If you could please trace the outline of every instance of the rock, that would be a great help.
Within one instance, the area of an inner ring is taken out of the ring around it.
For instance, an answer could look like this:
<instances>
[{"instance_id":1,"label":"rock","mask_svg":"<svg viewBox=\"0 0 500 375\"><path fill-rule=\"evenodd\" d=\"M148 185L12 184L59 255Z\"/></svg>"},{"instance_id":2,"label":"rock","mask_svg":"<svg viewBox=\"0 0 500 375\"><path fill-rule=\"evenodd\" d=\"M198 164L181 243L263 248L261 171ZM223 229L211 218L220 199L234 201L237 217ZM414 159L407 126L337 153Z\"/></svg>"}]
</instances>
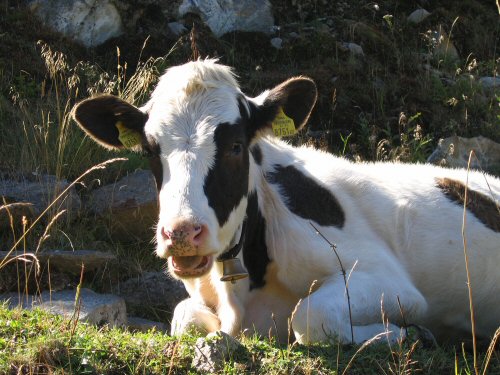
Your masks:
<instances>
[{"instance_id":1,"label":"rock","mask_svg":"<svg viewBox=\"0 0 500 375\"><path fill-rule=\"evenodd\" d=\"M364 56L364 52L361 46L355 43L350 42L348 43L343 43L343 47L347 49L350 53L356 56Z\"/></svg>"},{"instance_id":2,"label":"rock","mask_svg":"<svg viewBox=\"0 0 500 375\"><path fill-rule=\"evenodd\" d=\"M0 177L0 199L5 198L8 203L30 203L33 210L34 216L40 215L58 195L71 184L65 180L58 180L56 176L48 175L34 175L32 176L17 176L16 178ZM66 210L65 217L70 220L78 216L81 206L81 201L73 185L69 190L54 206L54 210L58 212L62 210Z\"/></svg>"},{"instance_id":3,"label":"rock","mask_svg":"<svg viewBox=\"0 0 500 375\"><path fill-rule=\"evenodd\" d=\"M182 17L188 13L193 13L198 14L211 30L217 38L227 33L235 31L260 32L267 34L271 32L271 28L274 24L271 8L271 3L267 0L184 0L179 8L179 13Z\"/></svg>"},{"instance_id":4,"label":"rock","mask_svg":"<svg viewBox=\"0 0 500 375\"><path fill-rule=\"evenodd\" d=\"M424 9L418 9L414 11L406 18L409 23L418 24L425 20L431 13Z\"/></svg>"},{"instance_id":5,"label":"rock","mask_svg":"<svg viewBox=\"0 0 500 375\"><path fill-rule=\"evenodd\" d=\"M195 344L195 354L192 363L192 367L201 372L214 372L222 370L224 365L224 362L233 356L236 351L243 347L240 342L222 331L218 331L209 334L204 338L199 338Z\"/></svg>"},{"instance_id":6,"label":"rock","mask_svg":"<svg viewBox=\"0 0 500 375\"><path fill-rule=\"evenodd\" d=\"M8 230L12 227L17 228L22 227L22 220L24 216L30 220L34 219L34 211L32 203L22 202L7 204L3 205L0 200L0 231Z\"/></svg>"},{"instance_id":7,"label":"rock","mask_svg":"<svg viewBox=\"0 0 500 375\"><path fill-rule=\"evenodd\" d=\"M484 89L488 90L492 90L499 87L500 85L500 77L482 77L480 78L479 79L479 83Z\"/></svg>"},{"instance_id":8,"label":"rock","mask_svg":"<svg viewBox=\"0 0 500 375\"><path fill-rule=\"evenodd\" d=\"M481 136L470 138L464 138L455 136L444 139L440 139L438 146L434 152L429 157L427 162L443 166L457 168L467 168L470 150L474 150L476 157L471 158L471 168L480 169L493 174L500 175L500 144L494 142L487 138Z\"/></svg>"},{"instance_id":9,"label":"rock","mask_svg":"<svg viewBox=\"0 0 500 375\"><path fill-rule=\"evenodd\" d=\"M50 267L53 267L60 271L74 275L79 275L81 271L81 266L83 262L85 271L93 271L104 266L109 262L116 260L116 255L111 253L89 250L77 250L73 251L67 250L45 250L37 253L36 256L39 262L42 265L50 261ZM0 260L5 258L9 259L18 256L26 254L29 256L35 254L31 252L10 252L0 251Z\"/></svg>"},{"instance_id":10,"label":"rock","mask_svg":"<svg viewBox=\"0 0 500 375\"><path fill-rule=\"evenodd\" d=\"M178 22L171 22L167 25L171 33L176 36L179 36L187 32L187 28L182 23Z\"/></svg>"},{"instance_id":11,"label":"rock","mask_svg":"<svg viewBox=\"0 0 500 375\"><path fill-rule=\"evenodd\" d=\"M94 47L99 45L110 39L121 35L123 31L122 21L119 12L111 0L76 0L72 1L62 0L31 0L30 7L34 14L43 22L48 26L68 37L80 42L87 47Z\"/></svg>"},{"instance_id":12,"label":"rock","mask_svg":"<svg viewBox=\"0 0 500 375\"><path fill-rule=\"evenodd\" d=\"M130 317L129 315L127 322L127 327L130 331L147 332L153 329L157 331L166 332L167 328L166 324L137 317Z\"/></svg>"},{"instance_id":13,"label":"rock","mask_svg":"<svg viewBox=\"0 0 500 375\"><path fill-rule=\"evenodd\" d=\"M188 297L183 285L180 281L175 280L163 272L144 272L141 276L127 280L117 285L113 292L124 298L130 310L144 310L144 306L148 306L149 308L164 311L168 313L173 313L176 305L182 300Z\"/></svg>"},{"instance_id":14,"label":"rock","mask_svg":"<svg viewBox=\"0 0 500 375\"><path fill-rule=\"evenodd\" d=\"M273 47L277 49L281 49L282 48L283 40L281 38L275 37L276 38L272 38L270 42Z\"/></svg>"},{"instance_id":15,"label":"rock","mask_svg":"<svg viewBox=\"0 0 500 375\"><path fill-rule=\"evenodd\" d=\"M459 60L460 58L457 50L453 43L441 25L437 30L433 30L431 33L431 38L434 49L433 50L433 56L438 59L442 60L451 61L451 62Z\"/></svg>"},{"instance_id":16,"label":"rock","mask_svg":"<svg viewBox=\"0 0 500 375\"><path fill-rule=\"evenodd\" d=\"M118 239L123 240L131 239L135 237L143 237L152 238L154 234L153 227L158 217L158 208L156 183L150 170L137 170L113 184L104 186L93 191L90 195L87 207L89 211L108 219L110 232Z\"/></svg>"},{"instance_id":17,"label":"rock","mask_svg":"<svg viewBox=\"0 0 500 375\"><path fill-rule=\"evenodd\" d=\"M124 326L127 322L125 302L122 298L109 294L99 294L83 287L80 292L80 298L81 304L78 313L78 319L92 324L102 325L107 324L111 326ZM40 308L54 314L62 315L68 318L72 318L75 312L75 302L76 290L66 290L54 293L44 292L39 296L28 295L19 297L18 293L12 293L1 295L0 300L8 300L11 307L19 306L23 308L30 309L34 307Z\"/></svg>"}]
</instances>

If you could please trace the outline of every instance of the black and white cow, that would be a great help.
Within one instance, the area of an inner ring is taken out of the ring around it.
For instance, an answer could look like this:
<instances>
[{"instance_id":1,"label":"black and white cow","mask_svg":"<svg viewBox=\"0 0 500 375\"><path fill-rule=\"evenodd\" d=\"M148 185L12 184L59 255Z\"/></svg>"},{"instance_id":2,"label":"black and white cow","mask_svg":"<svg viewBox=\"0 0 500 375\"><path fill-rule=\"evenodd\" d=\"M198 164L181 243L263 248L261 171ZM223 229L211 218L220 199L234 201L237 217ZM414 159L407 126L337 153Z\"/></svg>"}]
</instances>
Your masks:
<instances>
[{"instance_id":1,"label":"black and white cow","mask_svg":"<svg viewBox=\"0 0 500 375\"><path fill-rule=\"evenodd\" d=\"M304 77L293 78L252 99L242 93L230 68L209 59L171 68L161 78L148 103L139 109L114 96L104 95L84 100L74 109L74 118L89 135L105 146L115 148L131 147L149 154L159 192L160 211L157 229L157 256L167 259L170 275L182 280L191 297L176 306L171 332L178 335L193 325L208 331L221 330L233 335L247 329L266 335L275 328L279 337L286 340L289 319L298 342L319 342L335 336L343 343L351 342L351 322L355 342L360 343L382 332L392 331L391 339L399 337L399 327L405 322L426 326L439 338L469 338L471 328L462 234L463 206L467 186L467 203L465 233L473 294L477 337L488 339L500 325L500 242L499 179L476 172L425 165L405 165L397 163L354 163L308 147L294 147L273 136L272 125L279 115L299 130L306 122L316 101L317 93L314 81ZM221 281L222 265L216 259L238 245L243 248L239 255L250 276L233 284ZM349 306L339 257L348 275ZM328 242L315 231L311 224L327 239L336 245L337 257ZM391 323L383 324L381 309Z\"/></svg>"}]
</instances>

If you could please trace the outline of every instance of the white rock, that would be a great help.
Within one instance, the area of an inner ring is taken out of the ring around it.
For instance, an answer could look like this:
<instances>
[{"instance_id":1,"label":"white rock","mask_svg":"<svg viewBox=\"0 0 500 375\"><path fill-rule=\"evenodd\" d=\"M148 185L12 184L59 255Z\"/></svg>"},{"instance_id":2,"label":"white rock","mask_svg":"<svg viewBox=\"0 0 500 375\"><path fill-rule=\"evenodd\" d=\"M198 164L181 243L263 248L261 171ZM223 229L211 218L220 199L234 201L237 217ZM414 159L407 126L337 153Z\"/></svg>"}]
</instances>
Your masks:
<instances>
[{"instance_id":1,"label":"white rock","mask_svg":"<svg viewBox=\"0 0 500 375\"><path fill-rule=\"evenodd\" d=\"M414 11L407 17L407 21L414 24L418 24L420 23L428 17L431 13L424 9L418 9Z\"/></svg>"},{"instance_id":2,"label":"white rock","mask_svg":"<svg viewBox=\"0 0 500 375\"><path fill-rule=\"evenodd\" d=\"M80 292L80 299L81 303L78 312L78 317L80 321L84 321L93 324L102 325L107 324L111 326L124 326L127 321L125 301L121 298L110 294L98 294L89 289L82 288ZM14 293L5 294L0 296L0 300L8 300L11 307L20 307L28 309L36 307L40 308L54 314L62 315L68 318L73 318L75 311L75 302L76 290L66 290L58 292L50 293L45 291L39 296L25 296Z\"/></svg>"},{"instance_id":3,"label":"white rock","mask_svg":"<svg viewBox=\"0 0 500 375\"><path fill-rule=\"evenodd\" d=\"M43 23L68 37L78 41L88 47L93 47L101 44L111 38L121 35L123 31L122 21L119 13L114 4L109 0L76 0L72 1L62 0L32 0L30 4L31 9Z\"/></svg>"},{"instance_id":4,"label":"white rock","mask_svg":"<svg viewBox=\"0 0 500 375\"><path fill-rule=\"evenodd\" d=\"M271 3L267 0L184 0L179 8L179 14L183 16L188 13L194 13L199 15L212 31L217 38L229 32L238 31L244 31L270 33L274 24L271 8Z\"/></svg>"}]
</instances>

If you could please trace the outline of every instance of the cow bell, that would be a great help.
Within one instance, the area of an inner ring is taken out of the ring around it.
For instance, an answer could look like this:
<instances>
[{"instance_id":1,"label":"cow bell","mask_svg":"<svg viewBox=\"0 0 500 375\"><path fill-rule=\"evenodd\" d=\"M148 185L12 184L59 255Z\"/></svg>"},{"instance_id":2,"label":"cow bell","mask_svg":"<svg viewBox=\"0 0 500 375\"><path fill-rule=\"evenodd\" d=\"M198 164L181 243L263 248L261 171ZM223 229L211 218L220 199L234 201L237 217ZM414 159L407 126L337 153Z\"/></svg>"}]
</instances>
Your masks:
<instances>
[{"instance_id":1,"label":"cow bell","mask_svg":"<svg viewBox=\"0 0 500 375\"><path fill-rule=\"evenodd\" d=\"M223 271L223 275L220 280L223 281L229 281L234 284L237 280L242 279L248 277L248 273L243 267L239 258L231 258L222 261Z\"/></svg>"}]
</instances>

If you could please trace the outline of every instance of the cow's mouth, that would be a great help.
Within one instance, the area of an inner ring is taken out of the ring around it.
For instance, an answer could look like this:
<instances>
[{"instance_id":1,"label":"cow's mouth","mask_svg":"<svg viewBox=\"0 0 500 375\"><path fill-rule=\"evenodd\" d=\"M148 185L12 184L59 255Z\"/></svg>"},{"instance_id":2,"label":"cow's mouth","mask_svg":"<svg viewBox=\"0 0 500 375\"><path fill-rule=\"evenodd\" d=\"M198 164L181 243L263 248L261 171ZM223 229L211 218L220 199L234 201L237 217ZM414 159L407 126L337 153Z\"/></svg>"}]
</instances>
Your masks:
<instances>
[{"instance_id":1,"label":"cow's mouth","mask_svg":"<svg viewBox=\"0 0 500 375\"><path fill-rule=\"evenodd\" d=\"M208 272L211 268L213 261L213 256L171 256L171 262L172 270L177 276L186 278L187 277L198 277L203 275Z\"/></svg>"}]
</instances>

